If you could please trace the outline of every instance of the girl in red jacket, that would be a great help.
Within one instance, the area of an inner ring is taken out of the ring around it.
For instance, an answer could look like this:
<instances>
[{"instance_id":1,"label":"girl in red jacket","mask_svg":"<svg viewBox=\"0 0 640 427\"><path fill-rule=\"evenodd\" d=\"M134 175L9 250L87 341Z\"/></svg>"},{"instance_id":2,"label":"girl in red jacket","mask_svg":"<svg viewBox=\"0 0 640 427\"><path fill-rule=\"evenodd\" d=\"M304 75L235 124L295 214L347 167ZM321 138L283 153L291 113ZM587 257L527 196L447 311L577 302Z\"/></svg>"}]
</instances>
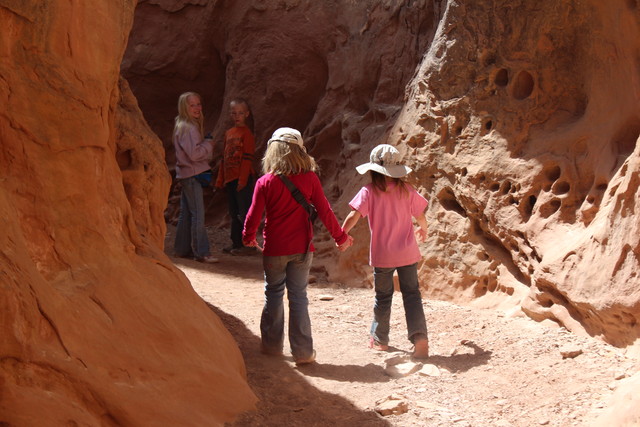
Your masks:
<instances>
[{"instance_id":1,"label":"girl in red jacket","mask_svg":"<svg viewBox=\"0 0 640 427\"><path fill-rule=\"evenodd\" d=\"M306 291L314 248L311 242L313 230L307 211L295 199L279 175L284 175L295 185L309 203L314 205L321 220L335 241L340 250L346 250L354 241L340 226L326 198L316 172L317 168L315 160L306 153L300 132L291 128L280 128L275 131L267 146L263 161L263 175L256 183L251 206L244 225L243 242L248 247L258 247L256 233L264 211L266 216L263 232L264 243L263 252L263 262L265 281L265 302L261 319L261 351L266 354L282 355L284 336L284 318L283 295L286 287L289 301L289 340L292 354L296 365L312 363L315 359Z\"/></svg>"}]
</instances>

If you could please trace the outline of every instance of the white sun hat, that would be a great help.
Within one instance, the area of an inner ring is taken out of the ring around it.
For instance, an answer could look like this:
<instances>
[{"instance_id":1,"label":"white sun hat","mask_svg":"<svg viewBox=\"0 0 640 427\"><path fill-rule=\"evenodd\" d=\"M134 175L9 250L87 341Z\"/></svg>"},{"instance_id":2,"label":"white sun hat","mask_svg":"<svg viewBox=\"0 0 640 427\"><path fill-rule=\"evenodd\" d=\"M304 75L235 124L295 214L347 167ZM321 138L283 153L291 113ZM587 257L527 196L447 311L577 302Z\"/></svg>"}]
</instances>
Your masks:
<instances>
[{"instance_id":1,"label":"white sun hat","mask_svg":"<svg viewBox=\"0 0 640 427\"><path fill-rule=\"evenodd\" d=\"M283 127L276 130L268 141L267 145L274 141L282 142L299 145L300 147L304 147L303 139L301 134L298 130L288 127Z\"/></svg>"},{"instance_id":2,"label":"white sun hat","mask_svg":"<svg viewBox=\"0 0 640 427\"><path fill-rule=\"evenodd\" d=\"M400 153L396 148L388 144L382 144L373 148L370 155L370 162L357 166L356 169L361 175L369 171L374 171L393 178L398 178L403 177L413 170L400 162Z\"/></svg>"}]
</instances>

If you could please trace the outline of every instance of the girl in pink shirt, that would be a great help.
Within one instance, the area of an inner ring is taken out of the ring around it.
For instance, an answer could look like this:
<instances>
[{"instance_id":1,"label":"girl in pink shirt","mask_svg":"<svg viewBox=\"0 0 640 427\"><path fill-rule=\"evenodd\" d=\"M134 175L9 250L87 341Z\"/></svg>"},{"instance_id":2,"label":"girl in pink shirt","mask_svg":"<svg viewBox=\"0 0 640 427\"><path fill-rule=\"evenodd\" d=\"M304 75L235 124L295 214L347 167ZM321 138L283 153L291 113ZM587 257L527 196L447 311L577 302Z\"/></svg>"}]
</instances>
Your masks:
<instances>
[{"instance_id":1,"label":"girl in pink shirt","mask_svg":"<svg viewBox=\"0 0 640 427\"><path fill-rule=\"evenodd\" d=\"M424 213L428 203L413 187L400 179L412 170L400 163L400 153L391 145L383 144L377 146L372 150L369 163L361 165L356 168L360 174L370 171L372 182L361 189L349 204L352 210L343 223L343 229L348 233L361 217L367 217L371 233L370 256L370 263L374 268L374 279L375 293L374 316L371 328L369 347L383 351L388 351L390 313L394 289L393 282L393 272L397 271L402 294L409 339L414 345L413 358L428 358L428 344L426 324L417 274L417 263L421 258L415 234L423 241L426 237L427 225ZM414 233L412 218L416 219L419 229Z\"/></svg>"},{"instance_id":2,"label":"girl in pink shirt","mask_svg":"<svg viewBox=\"0 0 640 427\"><path fill-rule=\"evenodd\" d=\"M314 248L311 243L313 228L307 212L300 203L295 200L282 178L288 178L295 186L306 200L315 206L318 216L330 233L341 251L352 245L353 239L345 233L339 224L325 196L317 176L315 160L306 153L300 132L291 128L280 128L275 131L267 146L263 161L263 175L256 183L253 199L244 224L243 245L250 247L259 247L255 237L263 215L266 211L263 233L263 262L265 282L265 301L261 318L261 351L266 354L282 355L284 336L284 315L283 296L286 288L289 302L289 341L293 358L297 365L311 363L315 360L306 289Z\"/></svg>"}]
</instances>

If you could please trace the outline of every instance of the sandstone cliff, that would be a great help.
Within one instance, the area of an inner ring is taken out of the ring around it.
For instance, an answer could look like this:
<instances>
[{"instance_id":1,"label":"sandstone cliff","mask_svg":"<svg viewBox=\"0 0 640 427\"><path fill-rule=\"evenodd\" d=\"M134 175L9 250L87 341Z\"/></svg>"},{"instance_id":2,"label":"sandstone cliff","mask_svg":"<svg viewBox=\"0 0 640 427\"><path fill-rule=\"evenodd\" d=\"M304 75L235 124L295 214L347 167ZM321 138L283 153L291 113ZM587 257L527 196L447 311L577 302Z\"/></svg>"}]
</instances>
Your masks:
<instances>
[{"instance_id":1,"label":"sandstone cliff","mask_svg":"<svg viewBox=\"0 0 640 427\"><path fill-rule=\"evenodd\" d=\"M0 217L3 221L0 231L0 337L0 425L218 425L253 405L255 398L246 383L243 359L228 332L162 251L165 230L163 214L170 182L161 143L146 125L127 84L119 79L119 68L134 15L135 1L86 3L54 1L45 3L0 0L0 21L3 27L0 43Z\"/></svg>"},{"instance_id":2,"label":"sandstone cliff","mask_svg":"<svg viewBox=\"0 0 640 427\"><path fill-rule=\"evenodd\" d=\"M252 103L259 143L276 127L286 125L302 128L311 152L320 162L326 191L340 216L347 214L346 204L367 178L358 176L352 167L366 160L373 145L387 141L400 147L416 173L410 178L432 202L427 215L432 228L420 272L426 296L492 307L515 308L538 320L550 319L578 333L599 336L617 346L630 346L640 335L639 229L635 209L639 180L637 139L640 133L638 5L636 1L561 1L547 7L531 1L430 2L426 1L317 2L300 0L242 2L142 0L122 67L152 127L168 146L176 96L185 89L197 90L204 94L209 126L219 134L225 129L228 99L242 95ZM326 235L321 234L316 268L327 272L330 279L358 285L369 280L366 259L368 239L366 227L360 226L353 232L358 241L353 251L337 258Z\"/></svg>"}]
</instances>

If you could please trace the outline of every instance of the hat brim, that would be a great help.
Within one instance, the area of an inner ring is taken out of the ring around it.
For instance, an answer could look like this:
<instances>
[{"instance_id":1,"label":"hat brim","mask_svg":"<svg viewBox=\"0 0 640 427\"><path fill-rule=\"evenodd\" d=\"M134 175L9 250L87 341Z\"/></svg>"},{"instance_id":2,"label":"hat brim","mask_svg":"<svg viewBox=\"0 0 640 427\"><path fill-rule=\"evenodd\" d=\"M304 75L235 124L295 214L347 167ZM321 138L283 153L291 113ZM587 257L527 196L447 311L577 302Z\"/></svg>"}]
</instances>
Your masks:
<instances>
[{"instance_id":1,"label":"hat brim","mask_svg":"<svg viewBox=\"0 0 640 427\"><path fill-rule=\"evenodd\" d=\"M402 165L395 165L383 166L376 163L369 162L356 167L357 173L364 174L368 171L374 171L393 178L399 178L403 177L412 172L412 169L406 166Z\"/></svg>"}]
</instances>

